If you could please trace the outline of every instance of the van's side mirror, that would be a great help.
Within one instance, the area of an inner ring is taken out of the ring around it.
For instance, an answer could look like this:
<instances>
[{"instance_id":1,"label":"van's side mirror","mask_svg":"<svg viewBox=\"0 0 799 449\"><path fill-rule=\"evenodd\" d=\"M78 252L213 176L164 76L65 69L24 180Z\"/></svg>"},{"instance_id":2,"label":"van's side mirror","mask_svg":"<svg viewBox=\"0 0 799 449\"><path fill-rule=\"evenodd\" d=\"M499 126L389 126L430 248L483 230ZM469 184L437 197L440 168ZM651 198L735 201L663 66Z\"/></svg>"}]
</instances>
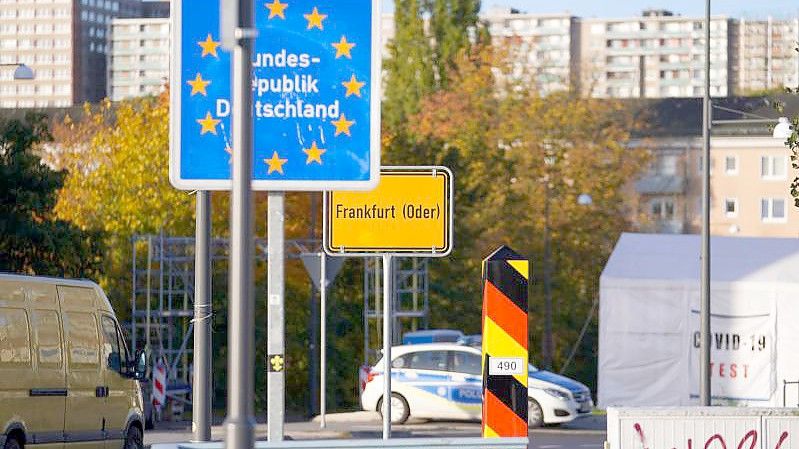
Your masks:
<instances>
[{"instance_id":1,"label":"van's side mirror","mask_svg":"<svg viewBox=\"0 0 799 449\"><path fill-rule=\"evenodd\" d=\"M135 355L133 371L133 378L137 380L144 380L146 376L147 362L146 355L143 350L137 350Z\"/></svg>"}]
</instances>

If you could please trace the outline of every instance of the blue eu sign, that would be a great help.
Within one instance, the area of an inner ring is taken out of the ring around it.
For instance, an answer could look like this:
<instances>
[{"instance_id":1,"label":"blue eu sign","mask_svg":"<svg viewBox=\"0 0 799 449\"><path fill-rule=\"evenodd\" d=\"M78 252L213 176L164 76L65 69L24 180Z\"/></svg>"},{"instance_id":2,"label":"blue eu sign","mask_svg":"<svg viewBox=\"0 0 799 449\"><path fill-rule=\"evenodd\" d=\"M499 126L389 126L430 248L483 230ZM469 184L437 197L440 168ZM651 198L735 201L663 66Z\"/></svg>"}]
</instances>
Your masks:
<instances>
[{"instance_id":1,"label":"blue eu sign","mask_svg":"<svg viewBox=\"0 0 799 449\"><path fill-rule=\"evenodd\" d=\"M256 0L255 21L258 32L252 61L253 127L254 136L253 187L258 190L321 190L364 189L375 186L379 175L379 132L380 72L379 1L371 0ZM173 1L173 57L172 61L170 179L178 189L229 190L231 171L231 55L221 47L219 32L219 0Z\"/></svg>"}]
</instances>

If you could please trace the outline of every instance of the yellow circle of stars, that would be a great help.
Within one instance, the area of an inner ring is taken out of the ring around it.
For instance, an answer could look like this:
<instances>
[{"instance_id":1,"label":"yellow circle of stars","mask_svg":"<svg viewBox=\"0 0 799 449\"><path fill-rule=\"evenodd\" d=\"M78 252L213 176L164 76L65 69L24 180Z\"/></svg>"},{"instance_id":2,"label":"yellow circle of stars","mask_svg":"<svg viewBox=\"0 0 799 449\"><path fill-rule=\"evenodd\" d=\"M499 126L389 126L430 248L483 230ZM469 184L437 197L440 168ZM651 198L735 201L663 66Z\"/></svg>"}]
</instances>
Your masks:
<instances>
[{"instance_id":1,"label":"yellow circle of stars","mask_svg":"<svg viewBox=\"0 0 799 449\"><path fill-rule=\"evenodd\" d=\"M219 59L218 49L222 43L213 39L213 34L208 33L204 40L196 42L202 51L200 57L212 56ZM263 4L269 11L268 20L277 19L286 20L286 11L290 4L279 0L272 0ZM303 15L307 22L307 30L324 30L324 22L329 16L319 12L318 7L313 7L312 11ZM197 73L194 79L185 81L191 88L190 96L200 95L208 97L207 87L212 84L211 80L203 78L201 73ZM330 44L335 50L335 59L345 58L352 59L352 50L357 44L347 40L346 36L342 35L339 41ZM217 135L217 127L222 121L214 117L209 110L204 117L195 120L200 126L200 135L209 134ZM322 157L328 150L319 147L317 142L313 141L310 148L301 148L306 157L306 166L315 163L323 165ZM351 128L357 122L348 119L342 112L337 119L330 122L335 128L334 136L345 135L351 138ZM342 81L341 85L345 88L345 98L352 96L360 98L362 88L367 84L357 79L356 75L352 74L349 80ZM277 151L273 151L271 158L263 159L268 168L267 174L278 173L284 175L284 165L288 162L288 158L281 158ZM232 148L226 143L224 150L232 156Z\"/></svg>"}]
</instances>

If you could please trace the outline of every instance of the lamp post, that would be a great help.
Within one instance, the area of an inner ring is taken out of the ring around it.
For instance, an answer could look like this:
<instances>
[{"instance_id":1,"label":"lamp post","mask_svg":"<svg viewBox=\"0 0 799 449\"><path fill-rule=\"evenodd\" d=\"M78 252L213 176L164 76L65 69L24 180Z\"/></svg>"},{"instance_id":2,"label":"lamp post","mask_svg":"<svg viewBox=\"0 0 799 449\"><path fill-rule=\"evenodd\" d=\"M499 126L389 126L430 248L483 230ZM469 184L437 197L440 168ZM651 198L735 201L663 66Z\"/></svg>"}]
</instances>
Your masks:
<instances>
[{"instance_id":1,"label":"lamp post","mask_svg":"<svg viewBox=\"0 0 799 449\"><path fill-rule=\"evenodd\" d=\"M702 210L702 229L700 291L700 406L711 406L710 353L711 336L710 329L711 308L710 295L710 146L711 128L713 124L721 124L729 121L713 121L711 116L713 107L724 110L730 109L712 105L710 95L710 78L711 0L706 0L704 31L705 37L705 67L702 127L703 131ZM773 131L773 138L787 138L790 134L790 125L787 118L781 117ZM762 117L758 120L745 120L750 123L761 122L773 122L773 120ZM731 110L746 115L754 115L738 111Z\"/></svg>"},{"instance_id":2,"label":"lamp post","mask_svg":"<svg viewBox=\"0 0 799 449\"><path fill-rule=\"evenodd\" d=\"M700 290L700 405L709 406L711 402L710 363L710 231L710 144L711 118L710 79L710 32L711 0L706 0L705 23L705 70L702 127L703 131L703 157L702 190L702 228Z\"/></svg>"},{"instance_id":3,"label":"lamp post","mask_svg":"<svg viewBox=\"0 0 799 449\"><path fill-rule=\"evenodd\" d=\"M33 80L35 77L33 70L30 67L23 63L1 63L0 67L16 67L16 68L13 74L13 80Z\"/></svg>"}]
</instances>

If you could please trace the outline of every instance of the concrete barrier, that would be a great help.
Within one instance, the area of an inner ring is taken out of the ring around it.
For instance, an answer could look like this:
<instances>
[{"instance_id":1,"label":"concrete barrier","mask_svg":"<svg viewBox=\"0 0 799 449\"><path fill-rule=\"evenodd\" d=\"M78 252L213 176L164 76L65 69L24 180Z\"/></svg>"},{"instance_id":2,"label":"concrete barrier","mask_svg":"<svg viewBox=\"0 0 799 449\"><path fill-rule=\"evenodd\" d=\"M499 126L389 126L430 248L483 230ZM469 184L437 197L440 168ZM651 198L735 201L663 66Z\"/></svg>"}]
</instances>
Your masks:
<instances>
[{"instance_id":1,"label":"concrete barrier","mask_svg":"<svg viewBox=\"0 0 799 449\"><path fill-rule=\"evenodd\" d=\"M799 409L775 408L706 407L609 408L607 418L607 449L799 449Z\"/></svg>"},{"instance_id":2,"label":"concrete barrier","mask_svg":"<svg viewBox=\"0 0 799 449\"><path fill-rule=\"evenodd\" d=\"M328 448L343 449L452 449L528 449L529 438L396 438L387 440L378 439L346 440L309 440L270 442L262 441L256 442L255 449L324 449ZM210 443L191 443L153 444L150 449L224 449L224 444L220 441Z\"/></svg>"}]
</instances>

